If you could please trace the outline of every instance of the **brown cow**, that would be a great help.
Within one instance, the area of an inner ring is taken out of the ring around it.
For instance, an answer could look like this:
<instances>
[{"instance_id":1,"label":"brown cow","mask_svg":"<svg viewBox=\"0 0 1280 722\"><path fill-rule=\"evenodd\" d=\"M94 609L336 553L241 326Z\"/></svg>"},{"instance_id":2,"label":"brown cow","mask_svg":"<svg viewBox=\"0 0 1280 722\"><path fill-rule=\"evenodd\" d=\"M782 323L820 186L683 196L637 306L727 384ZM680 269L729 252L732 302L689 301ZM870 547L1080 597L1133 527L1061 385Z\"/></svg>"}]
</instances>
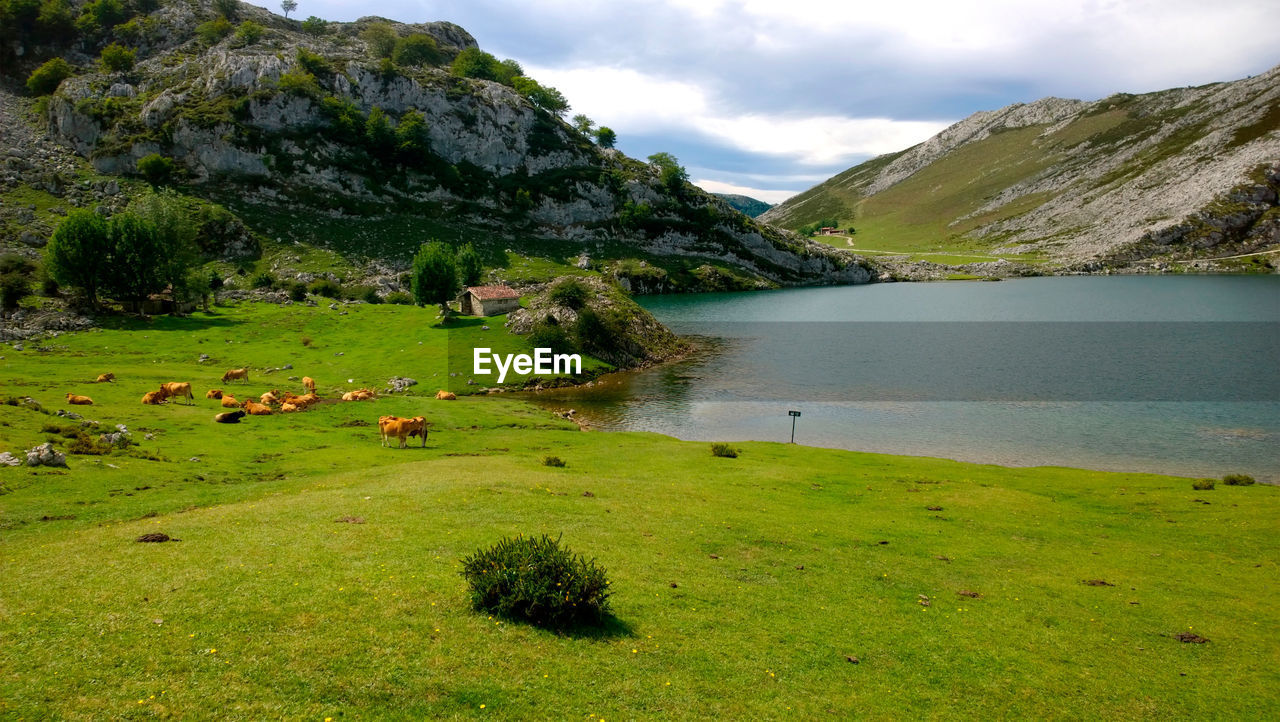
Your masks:
<instances>
[{"instance_id":1,"label":"brown cow","mask_svg":"<svg viewBox=\"0 0 1280 722\"><path fill-rule=\"evenodd\" d=\"M438 400L456 400L457 398L455 393L444 390L438 390L438 391L435 397Z\"/></svg>"},{"instance_id":2,"label":"brown cow","mask_svg":"<svg viewBox=\"0 0 1280 722\"><path fill-rule=\"evenodd\" d=\"M222 377L221 381L225 384L232 380L242 380L247 383L249 381L248 372L248 367L244 368L228 370Z\"/></svg>"},{"instance_id":3,"label":"brown cow","mask_svg":"<svg viewBox=\"0 0 1280 722\"><path fill-rule=\"evenodd\" d=\"M308 394L315 394L315 382L312 378L304 376L302 379L302 383L304 387L304 390L308 392Z\"/></svg>"},{"instance_id":4,"label":"brown cow","mask_svg":"<svg viewBox=\"0 0 1280 722\"><path fill-rule=\"evenodd\" d=\"M161 384L161 388L165 393L167 397L176 398L188 398L192 404L195 402L190 383L184 382L170 382Z\"/></svg>"},{"instance_id":5,"label":"brown cow","mask_svg":"<svg viewBox=\"0 0 1280 722\"><path fill-rule=\"evenodd\" d=\"M355 401L361 401L373 399L376 395L371 389L363 388L354 391L346 392L342 397L342 401L346 402Z\"/></svg>"},{"instance_id":6,"label":"brown cow","mask_svg":"<svg viewBox=\"0 0 1280 722\"><path fill-rule=\"evenodd\" d=\"M379 428L383 441L383 446L389 446L389 438L393 435L399 439L399 449L407 448L407 437L422 436L422 447L426 444L428 431L426 427L425 417L420 416L409 418L400 418L392 416L384 416L379 419Z\"/></svg>"},{"instance_id":7,"label":"brown cow","mask_svg":"<svg viewBox=\"0 0 1280 722\"><path fill-rule=\"evenodd\" d=\"M93 402L91 398L86 396L75 395L67 392L66 397L67 402L72 405L93 405Z\"/></svg>"},{"instance_id":8,"label":"brown cow","mask_svg":"<svg viewBox=\"0 0 1280 722\"><path fill-rule=\"evenodd\" d=\"M265 405L277 404L281 401L278 397L278 391L269 391L262 394L260 398L260 402Z\"/></svg>"},{"instance_id":9,"label":"brown cow","mask_svg":"<svg viewBox=\"0 0 1280 722\"><path fill-rule=\"evenodd\" d=\"M209 389L206 394L206 399L220 399L223 397L223 393L221 389Z\"/></svg>"},{"instance_id":10,"label":"brown cow","mask_svg":"<svg viewBox=\"0 0 1280 722\"><path fill-rule=\"evenodd\" d=\"M293 398L292 403L302 408L315 404L319 401L319 397L313 393L309 393L305 395Z\"/></svg>"},{"instance_id":11,"label":"brown cow","mask_svg":"<svg viewBox=\"0 0 1280 722\"><path fill-rule=\"evenodd\" d=\"M222 395L220 405L224 408L237 408L241 405L235 398L229 395Z\"/></svg>"},{"instance_id":12,"label":"brown cow","mask_svg":"<svg viewBox=\"0 0 1280 722\"><path fill-rule=\"evenodd\" d=\"M142 398L141 403L144 405L159 405L165 403L167 396L161 391L152 391L146 393Z\"/></svg>"},{"instance_id":13,"label":"brown cow","mask_svg":"<svg viewBox=\"0 0 1280 722\"><path fill-rule=\"evenodd\" d=\"M215 417L215 422L220 423L239 423L241 418L245 417L245 412L240 410L219 413Z\"/></svg>"},{"instance_id":14,"label":"brown cow","mask_svg":"<svg viewBox=\"0 0 1280 722\"><path fill-rule=\"evenodd\" d=\"M300 410L299 407L292 403L287 402L281 403L281 413L290 413L295 412Z\"/></svg>"},{"instance_id":15,"label":"brown cow","mask_svg":"<svg viewBox=\"0 0 1280 722\"><path fill-rule=\"evenodd\" d=\"M104 374L99 375L96 380L95 383L111 382L115 380L115 374L109 372Z\"/></svg>"},{"instance_id":16,"label":"brown cow","mask_svg":"<svg viewBox=\"0 0 1280 722\"><path fill-rule=\"evenodd\" d=\"M273 413L272 409L268 406L256 403L251 400L247 400L244 405L244 407L250 415L272 415Z\"/></svg>"}]
</instances>

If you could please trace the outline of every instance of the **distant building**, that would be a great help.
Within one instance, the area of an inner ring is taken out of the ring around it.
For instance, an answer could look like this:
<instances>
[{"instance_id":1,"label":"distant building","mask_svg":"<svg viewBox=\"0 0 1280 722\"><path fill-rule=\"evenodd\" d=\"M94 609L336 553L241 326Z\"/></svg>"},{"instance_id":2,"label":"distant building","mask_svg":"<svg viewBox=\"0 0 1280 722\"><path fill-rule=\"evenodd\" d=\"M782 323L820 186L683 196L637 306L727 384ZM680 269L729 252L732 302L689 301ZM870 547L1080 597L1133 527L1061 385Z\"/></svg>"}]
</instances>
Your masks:
<instances>
[{"instance_id":1,"label":"distant building","mask_svg":"<svg viewBox=\"0 0 1280 722\"><path fill-rule=\"evenodd\" d=\"M466 287L460 297L460 310L463 315L482 316L489 316L507 313L519 308L519 295L513 288L503 285Z\"/></svg>"},{"instance_id":2,"label":"distant building","mask_svg":"<svg viewBox=\"0 0 1280 722\"><path fill-rule=\"evenodd\" d=\"M819 234L829 236L838 234L838 229L834 227L822 227Z\"/></svg>"},{"instance_id":3,"label":"distant building","mask_svg":"<svg viewBox=\"0 0 1280 722\"><path fill-rule=\"evenodd\" d=\"M166 287L161 293L151 294L141 303L138 310L145 315L175 314L184 315L195 311L195 304L188 302L178 302L173 298L172 287Z\"/></svg>"}]
</instances>

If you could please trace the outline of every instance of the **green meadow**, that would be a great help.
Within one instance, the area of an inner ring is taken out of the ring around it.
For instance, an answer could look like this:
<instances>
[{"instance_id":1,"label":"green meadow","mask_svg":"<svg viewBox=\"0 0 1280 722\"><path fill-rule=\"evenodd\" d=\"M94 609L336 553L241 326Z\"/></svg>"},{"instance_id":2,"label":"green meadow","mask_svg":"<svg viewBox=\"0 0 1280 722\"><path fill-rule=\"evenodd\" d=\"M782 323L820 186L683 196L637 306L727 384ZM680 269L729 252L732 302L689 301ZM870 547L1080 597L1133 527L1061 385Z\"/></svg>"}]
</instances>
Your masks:
<instances>
[{"instance_id":1,"label":"green meadow","mask_svg":"<svg viewBox=\"0 0 1280 722\"><path fill-rule=\"evenodd\" d=\"M70 454L67 469L0 467L0 713L5 719L395 719L904 718L1269 718L1280 712L1280 606L1275 597L1280 498L1270 485L1193 491L1190 479L1055 468L1012 468L761 443L738 443L739 458L714 458L707 445L652 434L587 432L522 400L502 394L438 401L448 344L481 339L506 353L528 347L494 319L445 332L430 309L352 304L338 310L245 303L182 319L160 318L0 348L0 397L31 397L44 409L0 404L0 450L17 453L50 439L67 449L75 422L46 412L70 409L108 429L126 423L138 444L103 455ZM608 569L613 616L600 626L553 632L471 611L459 559L504 536L548 533ZM312 376L326 399L400 375L418 379L411 393L217 425L207 387L299 390L300 375ZM385 414L427 416L431 436L403 450L379 446L375 420ZM141 406L140 395L164 381L191 381L198 397L192 405ZM219 384L224 369L248 365L250 384ZM65 406L66 392L92 396L94 406ZM137 543L139 535L160 532L180 541ZM548 454L566 460L564 469L542 465ZM1179 642L1178 634L1201 635L1205 643ZM90 383L110 370L116 383Z\"/></svg>"}]
</instances>

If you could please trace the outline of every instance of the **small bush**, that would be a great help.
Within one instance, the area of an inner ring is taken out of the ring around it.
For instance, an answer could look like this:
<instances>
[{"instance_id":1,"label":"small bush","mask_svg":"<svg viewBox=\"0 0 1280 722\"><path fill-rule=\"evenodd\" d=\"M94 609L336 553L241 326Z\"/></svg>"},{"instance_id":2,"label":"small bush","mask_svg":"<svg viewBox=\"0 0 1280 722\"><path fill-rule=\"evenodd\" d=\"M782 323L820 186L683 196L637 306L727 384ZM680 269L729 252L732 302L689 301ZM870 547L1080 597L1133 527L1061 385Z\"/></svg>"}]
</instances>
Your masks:
<instances>
[{"instance_id":1,"label":"small bush","mask_svg":"<svg viewBox=\"0 0 1280 722\"><path fill-rule=\"evenodd\" d=\"M331 75L334 71L332 64L324 57L316 53L311 52L304 48L299 48L296 53L296 57L301 67L310 73L316 76L324 76Z\"/></svg>"},{"instance_id":2,"label":"small bush","mask_svg":"<svg viewBox=\"0 0 1280 722\"><path fill-rule=\"evenodd\" d=\"M27 89L34 95L39 96L51 94L57 89L61 82L73 74L73 68L67 61L59 56L48 61L31 73L26 82Z\"/></svg>"},{"instance_id":3,"label":"small bush","mask_svg":"<svg viewBox=\"0 0 1280 722\"><path fill-rule=\"evenodd\" d=\"M725 458L737 458L738 454L738 450L726 443L713 443L711 446L711 452L713 456Z\"/></svg>"},{"instance_id":4,"label":"small bush","mask_svg":"<svg viewBox=\"0 0 1280 722\"><path fill-rule=\"evenodd\" d=\"M23 298L30 295L31 285L28 277L15 272L0 275L0 307L6 310L16 309Z\"/></svg>"},{"instance_id":5,"label":"small bush","mask_svg":"<svg viewBox=\"0 0 1280 722\"><path fill-rule=\"evenodd\" d=\"M102 68L108 72L123 72L133 69L136 59L136 50L125 47L113 42L102 50L99 58Z\"/></svg>"},{"instance_id":6,"label":"small bush","mask_svg":"<svg viewBox=\"0 0 1280 722\"><path fill-rule=\"evenodd\" d=\"M174 161L157 153L152 153L137 160L137 170L151 185L161 185L170 179L174 169Z\"/></svg>"},{"instance_id":7,"label":"small bush","mask_svg":"<svg viewBox=\"0 0 1280 722\"><path fill-rule=\"evenodd\" d=\"M59 284L56 279L46 273L42 273L40 280L40 292L42 296L49 298L54 298L58 297L60 288Z\"/></svg>"},{"instance_id":8,"label":"small bush","mask_svg":"<svg viewBox=\"0 0 1280 722\"><path fill-rule=\"evenodd\" d=\"M369 286L353 286L344 290L344 296L351 300L363 301L372 304L378 304L383 302L383 299L379 296L375 287Z\"/></svg>"},{"instance_id":9,"label":"small bush","mask_svg":"<svg viewBox=\"0 0 1280 722\"><path fill-rule=\"evenodd\" d=\"M201 41L205 44L211 46L217 43L231 33L233 29L232 24L225 18L220 17L216 19L202 23L196 27L196 32Z\"/></svg>"},{"instance_id":10,"label":"small bush","mask_svg":"<svg viewBox=\"0 0 1280 722\"><path fill-rule=\"evenodd\" d=\"M539 538L518 537L502 539L495 545L463 559L463 575L469 585L472 604L475 609L510 618L523 619L535 624L560 627L586 621L600 621L608 611L609 583L604 569L560 546L559 541L544 535Z\"/></svg>"},{"instance_id":11,"label":"small bush","mask_svg":"<svg viewBox=\"0 0 1280 722\"><path fill-rule=\"evenodd\" d=\"M341 297L342 293L342 289L340 285L333 281L328 279L316 279L307 286L310 293L333 299Z\"/></svg>"},{"instance_id":12,"label":"small bush","mask_svg":"<svg viewBox=\"0 0 1280 722\"><path fill-rule=\"evenodd\" d=\"M275 283L275 279L270 273L262 272L253 277L252 282L252 286L256 289L271 288Z\"/></svg>"},{"instance_id":13,"label":"small bush","mask_svg":"<svg viewBox=\"0 0 1280 722\"><path fill-rule=\"evenodd\" d=\"M306 300L307 292L306 285L295 281L287 283L287 289L290 300L297 302L302 302Z\"/></svg>"},{"instance_id":14,"label":"small bush","mask_svg":"<svg viewBox=\"0 0 1280 722\"><path fill-rule=\"evenodd\" d=\"M414 301L412 295L406 292L400 291L395 291L387 295L384 300L387 303L397 305L413 305Z\"/></svg>"},{"instance_id":15,"label":"small bush","mask_svg":"<svg viewBox=\"0 0 1280 722\"><path fill-rule=\"evenodd\" d=\"M1224 485L1233 486L1247 486L1254 485L1256 482L1254 478L1248 475L1242 474L1230 474L1222 476L1222 481Z\"/></svg>"},{"instance_id":16,"label":"small bush","mask_svg":"<svg viewBox=\"0 0 1280 722\"><path fill-rule=\"evenodd\" d=\"M325 34L328 29L328 22L325 20L316 16L311 16L302 22L301 26L303 32L313 36L319 36Z\"/></svg>"},{"instance_id":17,"label":"small bush","mask_svg":"<svg viewBox=\"0 0 1280 722\"><path fill-rule=\"evenodd\" d=\"M310 347L313 342L313 338L306 336L301 337L301 342L304 347Z\"/></svg>"},{"instance_id":18,"label":"small bush","mask_svg":"<svg viewBox=\"0 0 1280 722\"><path fill-rule=\"evenodd\" d=\"M321 90L313 74L303 71L292 71L281 75L276 86L283 92L305 97L320 97Z\"/></svg>"},{"instance_id":19,"label":"small bush","mask_svg":"<svg viewBox=\"0 0 1280 722\"><path fill-rule=\"evenodd\" d=\"M550 299L558 305L577 310L583 308L590 295L590 290L579 280L570 278L558 282L550 292Z\"/></svg>"},{"instance_id":20,"label":"small bush","mask_svg":"<svg viewBox=\"0 0 1280 722\"><path fill-rule=\"evenodd\" d=\"M229 21L234 20L238 17L240 8L238 0L213 0L213 9L221 16Z\"/></svg>"},{"instance_id":21,"label":"small bush","mask_svg":"<svg viewBox=\"0 0 1280 722\"><path fill-rule=\"evenodd\" d=\"M566 462L557 456L547 456L542 459L542 464L549 467L562 468L566 466Z\"/></svg>"},{"instance_id":22,"label":"small bush","mask_svg":"<svg viewBox=\"0 0 1280 722\"><path fill-rule=\"evenodd\" d=\"M1193 490L1213 490L1215 487L1215 480L1208 478L1194 480L1192 486Z\"/></svg>"}]
</instances>

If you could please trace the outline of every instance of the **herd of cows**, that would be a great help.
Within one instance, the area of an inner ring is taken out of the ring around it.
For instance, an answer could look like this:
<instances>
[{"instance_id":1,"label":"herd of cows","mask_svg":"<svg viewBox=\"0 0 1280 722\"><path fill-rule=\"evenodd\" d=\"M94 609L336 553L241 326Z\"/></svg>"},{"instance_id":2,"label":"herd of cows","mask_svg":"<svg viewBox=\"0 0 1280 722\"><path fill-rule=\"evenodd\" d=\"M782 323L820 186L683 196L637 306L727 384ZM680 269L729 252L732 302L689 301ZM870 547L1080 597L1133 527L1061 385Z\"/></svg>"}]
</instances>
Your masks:
<instances>
[{"instance_id":1,"label":"herd of cows","mask_svg":"<svg viewBox=\"0 0 1280 722\"><path fill-rule=\"evenodd\" d=\"M209 389L204 398L219 401L221 408L231 409L217 414L213 419L218 423L239 423L245 415L265 416L277 413L296 413L321 402L313 378L303 377L301 381L305 393L300 395L275 389L263 393L255 400L250 396L241 401L222 389ZM379 431L383 446L390 446L390 438L398 438L399 448L406 448L409 438L420 437L425 448L428 432L428 424L423 416L407 418L392 416L381 416L378 421ZM187 399L188 404L195 404L195 398L190 382L169 382L161 384L159 389L146 392L140 401L144 405L161 405L171 400ZM348 402L374 400L377 394L367 387L342 394L341 401ZM221 378L223 385L238 380L249 384L249 369L229 369ZM67 403L74 405L93 405L91 397L67 393ZM455 394L441 389L434 398L441 400L456 400ZM115 382L115 375L107 372L96 379L98 383Z\"/></svg>"}]
</instances>

